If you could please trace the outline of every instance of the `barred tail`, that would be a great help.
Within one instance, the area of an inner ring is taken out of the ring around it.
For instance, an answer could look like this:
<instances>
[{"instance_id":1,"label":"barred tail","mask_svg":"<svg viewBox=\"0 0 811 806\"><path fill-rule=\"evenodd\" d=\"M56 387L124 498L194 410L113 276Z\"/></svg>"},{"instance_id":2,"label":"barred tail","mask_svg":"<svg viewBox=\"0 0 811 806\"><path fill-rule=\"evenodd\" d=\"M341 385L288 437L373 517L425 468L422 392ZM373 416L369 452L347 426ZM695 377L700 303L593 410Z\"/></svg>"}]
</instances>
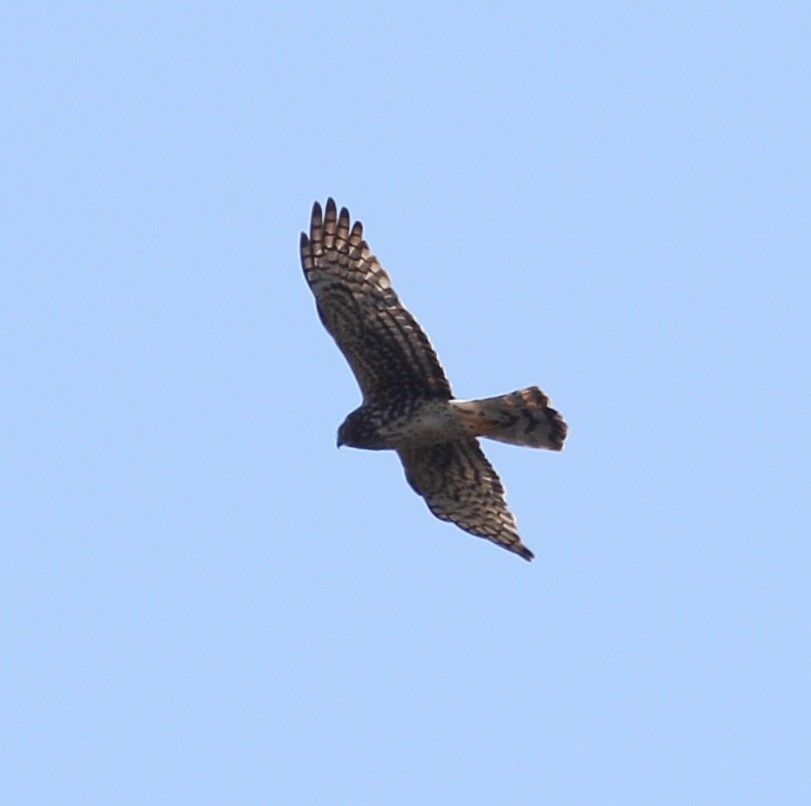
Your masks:
<instances>
[{"instance_id":1,"label":"barred tail","mask_svg":"<svg viewBox=\"0 0 811 806\"><path fill-rule=\"evenodd\" d=\"M466 429L470 429L476 435L512 444L560 451L567 434L567 425L558 412L549 405L549 399L536 385L501 396L471 401L452 400L451 404L459 413Z\"/></svg>"}]
</instances>

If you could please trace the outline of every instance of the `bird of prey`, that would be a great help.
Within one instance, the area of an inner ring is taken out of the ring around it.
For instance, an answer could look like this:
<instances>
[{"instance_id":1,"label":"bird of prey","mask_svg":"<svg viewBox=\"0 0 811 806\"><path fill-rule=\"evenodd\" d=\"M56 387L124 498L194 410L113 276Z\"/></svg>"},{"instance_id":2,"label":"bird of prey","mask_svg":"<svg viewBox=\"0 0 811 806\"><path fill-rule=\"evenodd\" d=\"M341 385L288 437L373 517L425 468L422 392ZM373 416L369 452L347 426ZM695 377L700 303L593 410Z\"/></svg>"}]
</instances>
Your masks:
<instances>
[{"instance_id":1,"label":"bird of prey","mask_svg":"<svg viewBox=\"0 0 811 806\"><path fill-rule=\"evenodd\" d=\"M330 197L323 212L318 201L313 206L309 234L302 232L300 244L303 271L315 298L319 317L347 360L359 384L363 399L361 406L349 414L338 430L338 445L375 450L396 450L411 486L424 499L432 513L531 561L534 555L519 538L514 517L506 505L502 482L480 448L478 436L518 445L561 451L568 426L537 385L496 397L473 400L456 400L428 337L394 292L389 276L367 246L359 220L352 224L346 207L339 211Z\"/></svg>"}]
</instances>

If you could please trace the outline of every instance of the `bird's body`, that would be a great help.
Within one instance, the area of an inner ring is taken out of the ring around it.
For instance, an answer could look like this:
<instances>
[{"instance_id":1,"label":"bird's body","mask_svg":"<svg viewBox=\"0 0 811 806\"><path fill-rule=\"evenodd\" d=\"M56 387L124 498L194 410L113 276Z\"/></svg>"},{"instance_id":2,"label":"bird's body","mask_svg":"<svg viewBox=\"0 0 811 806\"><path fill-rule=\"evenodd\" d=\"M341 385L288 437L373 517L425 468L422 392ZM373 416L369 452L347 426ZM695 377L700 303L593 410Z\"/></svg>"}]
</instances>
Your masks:
<instances>
[{"instance_id":1,"label":"bird's body","mask_svg":"<svg viewBox=\"0 0 811 806\"><path fill-rule=\"evenodd\" d=\"M409 482L439 519L452 521L470 533L487 538L529 560L533 553L521 542L499 478L481 450L477 438L481 436L513 444L560 450L566 437L567 425L537 386L492 398L464 401L453 398L449 384L429 340L411 314L401 305L386 273L363 240L360 221L351 226L346 208L338 212L331 198L323 216L319 203L314 204L309 235L301 233L301 255L304 272L316 299L319 316L349 362L363 392L363 404L346 418L338 433L338 444L370 450L397 450Z\"/></svg>"},{"instance_id":2,"label":"bird's body","mask_svg":"<svg viewBox=\"0 0 811 806\"><path fill-rule=\"evenodd\" d=\"M364 404L349 415L339 430L338 444L356 448L378 450L430 445L454 439L471 438L476 436L455 413L452 407L452 401L434 400L403 401L400 406L392 405Z\"/></svg>"}]
</instances>

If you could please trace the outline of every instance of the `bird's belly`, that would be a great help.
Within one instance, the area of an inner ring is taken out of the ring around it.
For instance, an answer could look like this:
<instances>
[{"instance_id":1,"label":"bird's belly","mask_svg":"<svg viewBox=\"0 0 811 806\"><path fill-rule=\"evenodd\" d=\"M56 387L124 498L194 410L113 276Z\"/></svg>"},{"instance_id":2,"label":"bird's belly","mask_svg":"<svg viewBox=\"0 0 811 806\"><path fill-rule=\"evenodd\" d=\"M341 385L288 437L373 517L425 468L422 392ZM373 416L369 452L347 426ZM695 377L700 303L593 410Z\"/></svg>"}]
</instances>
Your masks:
<instances>
[{"instance_id":1,"label":"bird's belly","mask_svg":"<svg viewBox=\"0 0 811 806\"><path fill-rule=\"evenodd\" d=\"M408 414L391 420L379 429L381 436L393 447L411 447L434 444L458 439L468 435L460 430L460 422L454 411L446 401L433 401L423 404Z\"/></svg>"}]
</instances>

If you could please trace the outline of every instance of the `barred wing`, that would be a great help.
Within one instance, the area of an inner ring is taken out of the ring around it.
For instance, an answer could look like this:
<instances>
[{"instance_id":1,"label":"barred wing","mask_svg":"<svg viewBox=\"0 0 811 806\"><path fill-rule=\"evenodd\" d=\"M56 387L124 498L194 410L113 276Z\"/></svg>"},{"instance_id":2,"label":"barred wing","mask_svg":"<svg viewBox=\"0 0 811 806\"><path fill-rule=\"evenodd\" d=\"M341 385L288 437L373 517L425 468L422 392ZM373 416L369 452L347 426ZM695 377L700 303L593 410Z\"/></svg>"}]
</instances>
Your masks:
<instances>
[{"instance_id":1,"label":"barred wing","mask_svg":"<svg viewBox=\"0 0 811 806\"><path fill-rule=\"evenodd\" d=\"M451 388L429 339L411 314L403 307L391 286L389 277L362 238L362 224L356 221L350 228L349 212L343 207L338 215L332 198L327 201L324 217L319 203L314 203L309 234L301 234L301 259L304 272L316 300L318 312L322 322L345 356L358 382L366 402L371 400L384 401L399 399L451 399Z\"/></svg>"},{"instance_id":2,"label":"barred wing","mask_svg":"<svg viewBox=\"0 0 811 806\"><path fill-rule=\"evenodd\" d=\"M434 444L429 446L398 450L409 483L416 492L423 497L432 513L440 519L452 522L471 534L486 538L530 561L534 555L520 540L514 517L506 505L502 482L475 439Z\"/></svg>"}]
</instances>

